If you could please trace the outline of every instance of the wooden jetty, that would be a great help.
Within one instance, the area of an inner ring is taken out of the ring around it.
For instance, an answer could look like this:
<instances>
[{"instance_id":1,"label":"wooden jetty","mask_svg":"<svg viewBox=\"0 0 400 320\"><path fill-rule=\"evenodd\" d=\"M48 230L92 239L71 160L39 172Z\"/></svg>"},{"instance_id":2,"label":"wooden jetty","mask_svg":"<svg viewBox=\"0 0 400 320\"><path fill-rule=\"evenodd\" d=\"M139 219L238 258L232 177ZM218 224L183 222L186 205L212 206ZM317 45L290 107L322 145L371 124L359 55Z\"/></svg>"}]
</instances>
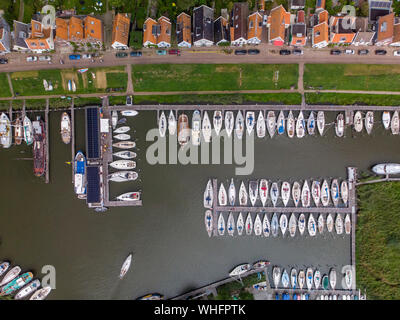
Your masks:
<instances>
[{"instance_id":1,"label":"wooden jetty","mask_svg":"<svg viewBox=\"0 0 400 320\"><path fill-rule=\"evenodd\" d=\"M50 178L49 175L50 166L49 157L50 159L49 150L50 146L49 139L49 121L48 117L49 111L49 100L47 97L46 101L45 120L45 127L46 143L45 148L46 156L45 175L45 182L48 183L49 183Z\"/></svg>"},{"instance_id":2,"label":"wooden jetty","mask_svg":"<svg viewBox=\"0 0 400 320\"><path fill-rule=\"evenodd\" d=\"M71 103L70 111L71 115L71 160L72 178L72 182L74 185L74 166L75 160L74 162L75 156L75 117L74 102L74 98L72 98Z\"/></svg>"}]
</instances>

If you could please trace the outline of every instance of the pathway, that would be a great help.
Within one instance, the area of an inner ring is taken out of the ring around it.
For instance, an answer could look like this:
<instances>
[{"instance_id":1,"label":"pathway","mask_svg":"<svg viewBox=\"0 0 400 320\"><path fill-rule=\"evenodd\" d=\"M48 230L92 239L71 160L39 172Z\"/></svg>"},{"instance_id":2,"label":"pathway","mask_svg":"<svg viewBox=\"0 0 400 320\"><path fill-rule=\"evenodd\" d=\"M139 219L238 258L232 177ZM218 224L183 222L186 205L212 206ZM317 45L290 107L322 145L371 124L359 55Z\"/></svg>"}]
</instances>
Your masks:
<instances>
[{"instance_id":1,"label":"pathway","mask_svg":"<svg viewBox=\"0 0 400 320\"><path fill-rule=\"evenodd\" d=\"M127 91L127 95L135 93L134 92L133 83L132 79L132 75L131 64L127 64L126 69L127 74L128 76Z\"/></svg>"},{"instance_id":2,"label":"pathway","mask_svg":"<svg viewBox=\"0 0 400 320\"><path fill-rule=\"evenodd\" d=\"M7 78L10 90L12 97L14 97L14 92L12 84L11 77L9 73L7 73Z\"/></svg>"}]
</instances>

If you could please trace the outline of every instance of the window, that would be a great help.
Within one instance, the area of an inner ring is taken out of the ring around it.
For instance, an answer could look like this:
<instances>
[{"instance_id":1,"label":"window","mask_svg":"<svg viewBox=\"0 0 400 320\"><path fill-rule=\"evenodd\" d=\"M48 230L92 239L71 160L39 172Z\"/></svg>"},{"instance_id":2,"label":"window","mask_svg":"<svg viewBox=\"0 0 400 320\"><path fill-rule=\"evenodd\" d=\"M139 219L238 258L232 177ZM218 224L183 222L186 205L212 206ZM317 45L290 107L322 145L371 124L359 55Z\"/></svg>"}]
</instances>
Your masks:
<instances>
[{"instance_id":1,"label":"window","mask_svg":"<svg viewBox=\"0 0 400 320\"><path fill-rule=\"evenodd\" d=\"M320 36L320 31L317 31L315 34L315 36Z\"/></svg>"},{"instance_id":2,"label":"window","mask_svg":"<svg viewBox=\"0 0 400 320\"><path fill-rule=\"evenodd\" d=\"M144 24L143 27L143 31L146 31L146 24Z\"/></svg>"},{"instance_id":3,"label":"window","mask_svg":"<svg viewBox=\"0 0 400 320\"><path fill-rule=\"evenodd\" d=\"M94 30L92 29L89 31L93 34L94 34Z\"/></svg>"},{"instance_id":4,"label":"window","mask_svg":"<svg viewBox=\"0 0 400 320\"><path fill-rule=\"evenodd\" d=\"M42 42L40 42L40 46L44 46L46 45Z\"/></svg>"},{"instance_id":5,"label":"window","mask_svg":"<svg viewBox=\"0 0 400 320\"><path fill-rule=\"evenodd\" d=\"M346 41L346 37L341 37L340 40L340 42L345 42Z\"/></svg>"},{"instance_id":6,"label":"window","mask_svg":"<svg viewBox=\"0 0 400 320\"><path fill-rule=\"evenodd\" d=\"M249 27L250 29L253 28L253 21L250 21Z\"/></svg>"},{"instance_id":7,"label":"window","mask_svg":"<svg viewBox=\"0 0 400 320\"><path fill-rule=\"evenodd\" d=\"M381 27L380 32L384 32L387 31L387 22L383 22L381 25Z\"/></svg>"}]
</instances>

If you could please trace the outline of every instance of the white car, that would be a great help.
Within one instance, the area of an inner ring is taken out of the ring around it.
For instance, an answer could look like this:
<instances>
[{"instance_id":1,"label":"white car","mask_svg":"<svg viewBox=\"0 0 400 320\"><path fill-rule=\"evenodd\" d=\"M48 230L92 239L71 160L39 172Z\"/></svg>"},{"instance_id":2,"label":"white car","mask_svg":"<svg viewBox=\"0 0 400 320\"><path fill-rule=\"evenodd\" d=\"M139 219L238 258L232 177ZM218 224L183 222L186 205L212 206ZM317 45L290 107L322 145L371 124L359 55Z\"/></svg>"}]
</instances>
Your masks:
<instances>
[{"instance_id":1,"label":"white car","mask_svg":"<svg viewBox=\"0 0 400 320\"><path fill-rule=\"evenodd\" d=\"M39 56L39 61L51 61L51 57L46 55L47 56Z\"/></svg>"},{"instance_id":2,"label":"white car","mask_svg":"<svg viewBox=\"0 0 400 320\"><path fill-rule=\"evenodd\" d=\"M343 52L346 54L355 54L355 51L350 49L347 49Z\"/></svg>"},{"instance_id":3,"label":"white car","mask_svg":"<svg viewBox=\"0 0 400 320\"><path fill-rule=\"evenodd\" d=\"M394 51L393 54L395 56L400 56L400 50L396 50L398 51Z\"/></svg>"},{"instance_id":4,"label":"white car","mask_svg":"<svg viewBox=\"0 0 400 320\"><path fill-rule=\"evenodd\" d=\"M28 56L26 59L27 62L33 62L38 60L37 56Z\"/></svg>"},{"instance_id":5,"label":"white car","mask_svg":"<svg viewBox=\"0 0 400 320\"><path fill-rule=\"evenodd\" d=\"M93 56L90 54L83 54L82 57L82 59L89 59Z\"/></svg>"}]
</instances>

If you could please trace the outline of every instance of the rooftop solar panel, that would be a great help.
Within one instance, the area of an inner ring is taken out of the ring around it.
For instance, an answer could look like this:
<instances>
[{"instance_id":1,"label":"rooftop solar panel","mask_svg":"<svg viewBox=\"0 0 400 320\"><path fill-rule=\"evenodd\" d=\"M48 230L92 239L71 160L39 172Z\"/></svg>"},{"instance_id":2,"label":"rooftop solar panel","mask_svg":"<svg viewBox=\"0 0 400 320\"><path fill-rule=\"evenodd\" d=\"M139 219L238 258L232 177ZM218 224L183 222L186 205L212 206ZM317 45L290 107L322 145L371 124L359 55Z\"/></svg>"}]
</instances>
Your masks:
<instances>
[{"instance_id":1,"label":"rooftop solar panel","mask_svg":"<svg viewBox=\"0 0 400 320\"><path fill-rule=\"evenodd\" d=\"M100 157L99 150L99 126L98 107L92 108L86 108L86 141L87 155L88 159L97 159Z\"/></svg>"},{"instance_id":2,"label":"rooftop solar panel","mask_svg":"<svg viewBox=\"0 0 400 320\"><path fill-rule=\"evenodd\" d=\"M99 167L87 167L87 203L98 203L101 201L100 196L100 184Z\"/></svg>"}]
</instances>

